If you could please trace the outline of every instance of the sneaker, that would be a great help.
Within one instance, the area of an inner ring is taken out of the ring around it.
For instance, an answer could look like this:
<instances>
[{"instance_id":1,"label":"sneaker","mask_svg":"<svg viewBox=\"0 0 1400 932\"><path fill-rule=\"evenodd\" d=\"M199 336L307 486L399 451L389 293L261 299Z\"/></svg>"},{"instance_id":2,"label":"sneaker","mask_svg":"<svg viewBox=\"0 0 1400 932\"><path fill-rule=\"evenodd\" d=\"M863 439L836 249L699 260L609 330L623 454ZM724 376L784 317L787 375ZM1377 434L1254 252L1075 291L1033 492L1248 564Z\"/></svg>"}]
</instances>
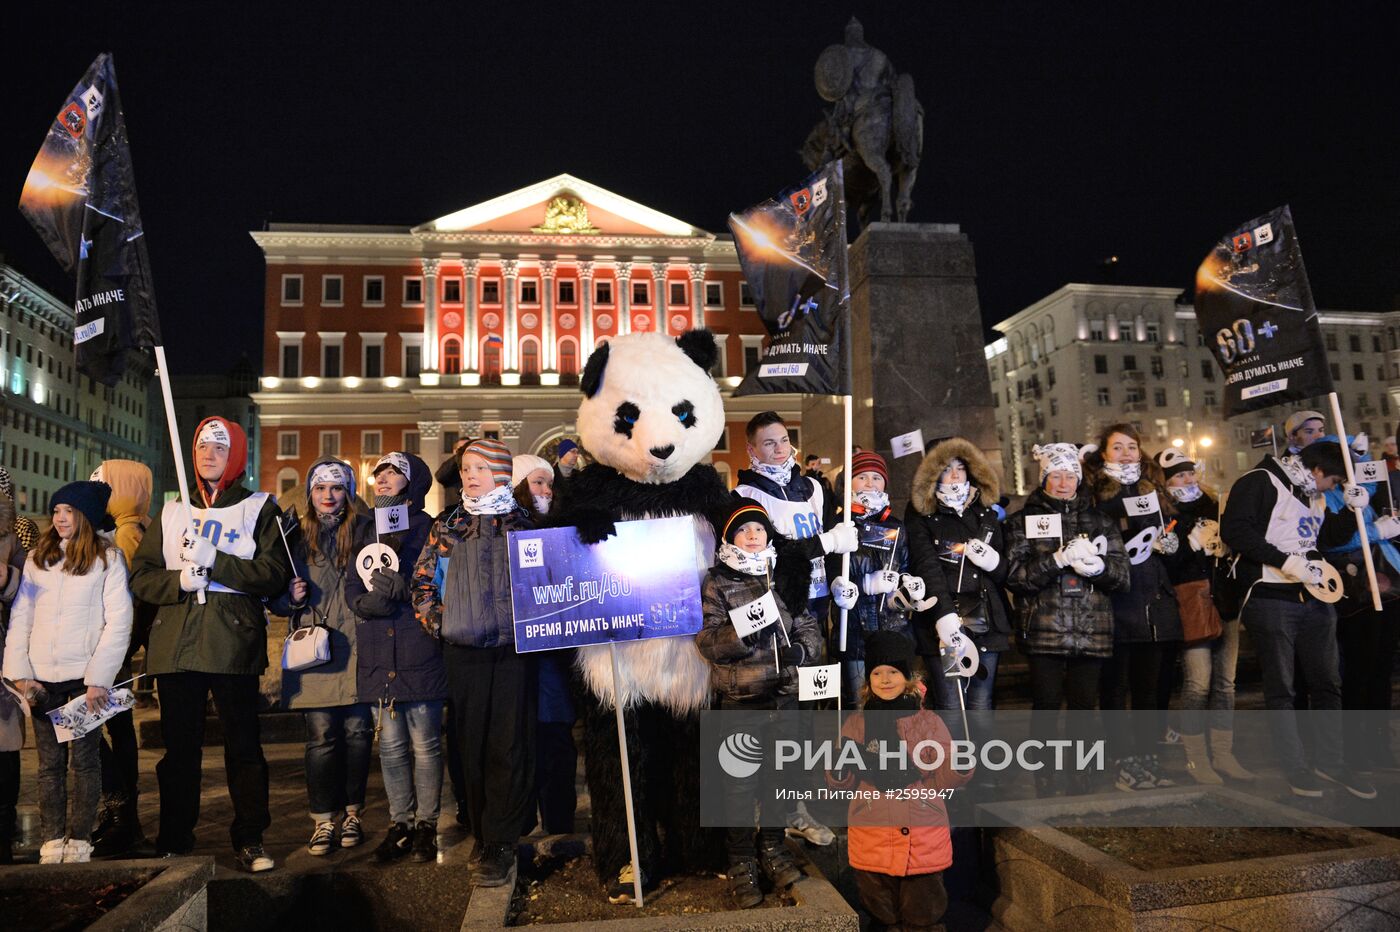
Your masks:
<instances>
[{"instance_id":1,"label":"sneaker","mask_svg":"<svg viewBox=\"0 0 1400 932\"><path fill-rule=\"evenodd\" d=\"M309 854L316 856L323 856L329 853L335 842L335 824L330 821L321 821L316 823L314 831L307 845Z\"/></svg>"},{"instance_id":2,"label":"sneaker","mask_svg":"<svg viewBox=\"0 0 1400 932\"><path fill-rule=\"evenodd\" d=\"M340 828L340 841L341 847L346 848L356 847L363 842L363 829L358 815L354 813L347 813Z\"/></svg>"},{"instance_id":3,"label":"sneaker","mask_svg":"<svg viewBox=\"0 0 1400 932\"><path fill-rule=\"evenodd\" d=\"M471 877L471 885L479 887L494 887L506 885L511 879L511 874L515 866L516 853L514 844L486 845L478 870Z\"/></svg>"},{"instance_id":4,"label":"sneaker","mask_svg":"<svg viewBox=\"0 0 1400 932\"><path fill-rule=\"evenodd\" d=\"M437 833L437 826L435 822L425 822L419 821L412 832L411 845L411 860L416 863L426 863L436 860L438 851L436 839Z\"/></svg>"},{"instance_id":5,"label":"sneaker","mask_svg":"<svg viewBox=\"0 0 1400 932\"><path fill-rule=\"evenodd\" d=\"M396 822L390 826L384 838L375 850L374 856L380 863L387 863L409 853L411 848L413 832L405 822Z\"/></svg>"},{"instance_id":6,"label":"sneaker","mask_svg":"<svg viewBox=\"0 0 1400 932\"><path fill-rule=\"evenodd\" d=\"M1147 755L1144 766L1152 780L1153 788L1176 787L1175 781L1162 775L1163 773L1160 762L1156 754Z\"/></svg>"},{"instance_id":7,"label":"sneaker","mask_svg":"<svg viewBox=\"0 0 1400 932\"><path fill-rule=\"evenodd\" d=\"M760 853L760 865L764 874L776 889L787 888L803 878L803 874L786 845L781 843L775 847L763 849Z\"/></svg>"},{"instance_id":8,"label":"sneaker","mask_svg":"<svg viewBox=\"0 0 1400 932\"><path fill-rule=\"evenodd\" d=\"M1181 734L1171 727L1167 727L1163 736L1158 743L1163 745L1174 746L1181 744Z\"/></svg>"},{"instance_id":9,"label":"sneaker","mask_svg":"<svg viewBox=\"0 0 1400 932\"><path fill-rule=\"evenodd\" d=\"M62 857L63 863L89 863L93 852L93 846L89 841L76 839L68 839L64 844Z\"/></svg>"},{"instance_id":10,"label":"sneaker","mask_svg":"<svg viewBox=\"0 0 1400 932\"><path fill-rule=\"evenodd\" d=\"M40 849L39 864L62 864L66 844L65 839L59 838L45 842Z\"/></svg>"},{"instance_id":11,"label":"sneaker","mask_svg":"<svg viewBox=\"0 0 1400 932\"><path fill-rule=\"evenodd\" d=\"M758 883L759 868L755 860L748 858L732 862L726 872L729 883L728 893L736 909L745 909L755 907L763 902L764 897Z\"/></svg>"},{"instance_id":12,"label":"sneaker","mask_svg":"<svg viewBox=\"0 0 1400 932\"><path fill-rule=\"evenodd\" d=\"M610 903L616 905L624 905L632 903L635 894L634 885L634 874L630 861L620 869L616 882L609 888L608 897ZM653 888L650 878L643 872L642 881L642 888L644 892Z\"/></svg>"},{"instance_id":13,"label":"sneaker","mask_svg":"<svg viewBox=\"0 0 1400 932\"><path fill-rule=\"evenodd\" d=\"M828 846L834 841L835 835L829 828L811 817L804 809L800 807L797 811L789 814L785 834L789 837L799 837L817 846Z\"/></svg>"},{"instance_id":14,"label":"sneaker","mask_svg":"<svg viewBox=\"0 0 1400 932\"><path fill-rule=\"evenodd\" d=\"M1156 784L1154 777L1146 768L1140 758L1134 757L1122 758L1118 763L1118 775L1114 785L1120 790L1128 792L1141 791L1154 788Z\"/></svg>"},{"instance_id":15,"label":"sneaker","mask_svg":"<svg viewBox=\"0 0 1400 932\"><path fill-rule=\"evenodd\" d=\"M1368 800L1376 798L1378 794L1374 785L1367 779L1351 770L1343 769L1325 770L1321 768L1314 768L1314 774L1323 780L1337 784L1356 798Z\"/></svg>"},{"instance_id":16,"label":"sneaker","mask_svg":"<svg viewBox=\"0 0 1400 932\"><path fill-rule=\"evenodd\" d=\"M1323 794L1320 783L1311 770L1304 768L1289 772L1287 780L1293 795L1306 798L1320 798Z\"/></svg>"},{"instance_id":17,"label":"sneaker","mask_svg":"<svg viewBox=\"0 0 1400 932\"><path fill-rule=\"evenodd\" d=\"M256 873L270 871L276 866L274 860L266 854L263 848L259 843L252 845L246 845L236 849L236 859L239 866L250 873Z\"/></svg>"}]
</instances>

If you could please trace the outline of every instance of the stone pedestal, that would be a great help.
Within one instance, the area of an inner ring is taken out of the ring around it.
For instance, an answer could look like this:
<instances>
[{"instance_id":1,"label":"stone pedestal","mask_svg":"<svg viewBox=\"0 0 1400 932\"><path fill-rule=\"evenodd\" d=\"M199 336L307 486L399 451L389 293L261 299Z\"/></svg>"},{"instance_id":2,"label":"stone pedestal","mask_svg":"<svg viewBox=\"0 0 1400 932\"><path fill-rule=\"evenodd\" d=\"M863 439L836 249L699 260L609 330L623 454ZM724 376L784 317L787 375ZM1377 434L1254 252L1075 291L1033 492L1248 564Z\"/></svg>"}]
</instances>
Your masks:
<instances>
[{"instance_id":1,"label":"stone pedestal","mask_svg":"<svg viewBox=\"0 0 1400 932\"><path fill-rule=\"evenodd\" d=\"M866 228L850 249L853 388L853 438L856 445L882 452L891 466L890 494L895 514L902 514L921 455L893 458L890 439L920 428L925 441L954 434L972 440L1000 470L1000 446L996 434L993 402L984 354L984 335L976 287L973 246L957 225L875 223ZM832 457L832 477L844 461L841 399L807 395L803 409L803 451Z\"/></svg>"}]
</instances>

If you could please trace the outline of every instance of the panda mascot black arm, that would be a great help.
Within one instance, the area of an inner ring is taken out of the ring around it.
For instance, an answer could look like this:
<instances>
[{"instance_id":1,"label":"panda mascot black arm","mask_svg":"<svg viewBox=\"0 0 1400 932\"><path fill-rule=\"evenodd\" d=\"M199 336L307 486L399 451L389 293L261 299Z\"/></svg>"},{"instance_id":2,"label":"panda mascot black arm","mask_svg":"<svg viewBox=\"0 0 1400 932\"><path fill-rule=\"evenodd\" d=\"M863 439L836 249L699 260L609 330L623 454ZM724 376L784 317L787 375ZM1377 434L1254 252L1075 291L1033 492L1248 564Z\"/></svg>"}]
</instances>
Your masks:
<instances>
[{"instance_id":1,"label":"panda mascot black arm","mask_svg":"<svg viewBox=\"0 0 1400 932\"><path fill-rule=\"evenodd\" d=\"M579 383L583 395L576 420L580 442L592 461L571 479L568 496L551 524L576 527L584 543L597 543L614 534L617 521L691 516L696 543L696 596L715 551L715 532L708 516L723 511L730 495L718 472L706 462L726 426L721 393L710 373L719 353L712 333L697 329L674 339L653 332L617 336L592 352ZM628 902L632 888L618 876L630 858L614 708L619 693L625 716L643 884L651 887L666 873L714 868L722 851L722 837L699 828L699 712L711 702L710 668L690 636L619 642L615 647L619 683L613 683L613 648L606 644L578 648L575 663L580 688L586 774L591 796L595 866L614 903Z\"/></svg>"}]
</instances>

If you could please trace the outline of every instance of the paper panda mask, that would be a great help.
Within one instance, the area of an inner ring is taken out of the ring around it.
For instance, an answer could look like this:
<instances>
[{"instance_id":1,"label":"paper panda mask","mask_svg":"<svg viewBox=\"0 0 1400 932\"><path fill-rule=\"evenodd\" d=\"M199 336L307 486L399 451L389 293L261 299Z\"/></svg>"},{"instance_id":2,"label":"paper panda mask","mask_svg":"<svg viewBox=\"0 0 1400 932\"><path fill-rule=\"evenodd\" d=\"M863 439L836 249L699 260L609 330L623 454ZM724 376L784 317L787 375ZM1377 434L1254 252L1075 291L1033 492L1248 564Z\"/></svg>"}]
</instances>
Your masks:
<instances>
[{"instance_id":1,"label":"paper panda mask","mask_svg":"<svg viewBox=\"0 0 1400 932\"><path fill-rule=\"evenodd\" d=\"M638 482L661 484L677 481L713 450L725 426L721 394L709 372L719 354L712 334L706 330L689 331L674 339L656 333L635 333L612 338L592 352L579 383L585 399L580 404L577 423L580 440L593 459Z\"/></svg>"}]
</instances>

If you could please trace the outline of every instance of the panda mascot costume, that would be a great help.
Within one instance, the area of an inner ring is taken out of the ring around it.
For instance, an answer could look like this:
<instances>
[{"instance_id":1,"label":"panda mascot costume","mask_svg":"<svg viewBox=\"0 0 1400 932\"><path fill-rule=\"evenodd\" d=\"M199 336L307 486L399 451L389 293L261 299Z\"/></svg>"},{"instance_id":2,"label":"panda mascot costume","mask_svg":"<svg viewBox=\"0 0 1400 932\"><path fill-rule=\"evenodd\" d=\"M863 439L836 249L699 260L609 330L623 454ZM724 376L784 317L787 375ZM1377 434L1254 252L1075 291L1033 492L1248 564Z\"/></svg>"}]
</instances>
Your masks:
<instances>
[{"instance_id":1,"label":"panda mascot costume","mask_svg":"<svg viewBox=\"0 0 1400 932\"><path fill-rule=\"evenodd\" d=\"M572 477L567 502L552 523L577 527L581 541L596 544L614 533L616 521L691 515L697 540L697 580L703 577L715 553L715 534L708 516L723 510L730 496L716 469L703 462L717 444L725 425L721 395L709 372L719 352L711 332L697 329L674 339L653 332L617 336L593 351L580 380L583 397L577 417L578 436L593 462ZM699 711L710 703L710 670L691 636L622 642L617 645L643 888L653 887L664 873L714 867L721 848L719 834L699 827ZM616 723L610 646L596 645L578 649L576 667L581 687L587 781L591 797L594 862L612 903L632 902L633 883Z\"/></svg>"}]
</instances>

